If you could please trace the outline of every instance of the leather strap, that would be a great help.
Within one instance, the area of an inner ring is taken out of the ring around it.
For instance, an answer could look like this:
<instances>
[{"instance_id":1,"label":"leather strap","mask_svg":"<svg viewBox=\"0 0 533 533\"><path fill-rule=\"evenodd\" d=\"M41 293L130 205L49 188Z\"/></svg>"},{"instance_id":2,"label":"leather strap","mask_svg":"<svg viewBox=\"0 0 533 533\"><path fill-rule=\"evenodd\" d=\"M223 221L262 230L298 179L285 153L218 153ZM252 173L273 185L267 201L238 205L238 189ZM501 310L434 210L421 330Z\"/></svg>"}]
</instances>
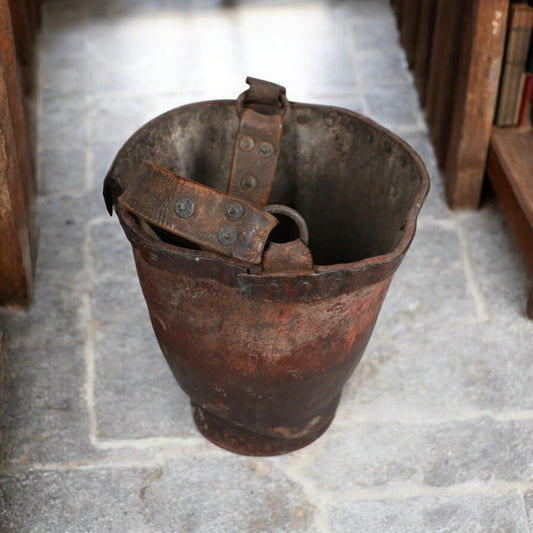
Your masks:
<instances>
[{"instance_id":1,"label":"leather strap","mask_svg":"<svg viewBox=\"0 0 533 533\"><path fill-rule=\"evenodd\" d=\"M177 175L153 163L145 162L141 167L138 174L126 191L119 196L118 202L128 210L154 226L186 239L208 250L254 264L261 263L263 251L269 235L278 222L276 217L235 196L220 192L212 188Z\"/></svg>"},{"instance_id":2,"label":"leather strap","mask_svg":"<svg viewBox=\"0 0 533 533\"><path fill-rule=\"evenodd\" d=\"M241 197L258 206L265 206L269 199L279 158L283 121L290 108L289 103L285 95L285 88L273 83L248 77L246 81L251 87L238 98L237 107L240 117L240 122L234 146L234 151L228 186L228 193Z\"/></svg>"}]
</instances>

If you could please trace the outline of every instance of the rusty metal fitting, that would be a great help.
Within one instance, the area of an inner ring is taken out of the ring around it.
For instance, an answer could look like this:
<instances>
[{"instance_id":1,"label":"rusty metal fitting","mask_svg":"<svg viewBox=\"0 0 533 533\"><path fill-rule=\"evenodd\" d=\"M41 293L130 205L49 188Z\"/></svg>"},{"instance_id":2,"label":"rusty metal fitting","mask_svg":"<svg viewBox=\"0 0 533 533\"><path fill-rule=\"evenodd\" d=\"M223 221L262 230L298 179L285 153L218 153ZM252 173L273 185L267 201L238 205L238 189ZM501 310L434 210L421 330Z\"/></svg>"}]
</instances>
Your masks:
<instances>
[{"instance_id":1,"label":"rusty metal fitting","mask_svg":"<svg viewBox=\"0 0 533 533\"><path fill-rule=\"evenodd\" d=\"M290 103L286 95L286 90L283 86L270 82L251 77L247 77L245 82L251 86L237 98L236 105L236 110L239 117L241 117L243 109L247 106L254 108L257 111L266 114L277 114L282 116L284 122L289 119L290 111Z\"/></svg>"},{"instance_id":2,"label":"rusty metal fitting","mask_svg":"<svg viewBox=\"0 0 533 533\"><path fill-rule=\"evenodd\" d=\"M276 204L272 204L264 208L264 212L265 211L271 214L278 214L286 216L293 220L298 228L300 240L307 246L309 242L309 233L308 226L303 216L299 212L294 209L284 205Z\"/></svg>"}]
</instances>

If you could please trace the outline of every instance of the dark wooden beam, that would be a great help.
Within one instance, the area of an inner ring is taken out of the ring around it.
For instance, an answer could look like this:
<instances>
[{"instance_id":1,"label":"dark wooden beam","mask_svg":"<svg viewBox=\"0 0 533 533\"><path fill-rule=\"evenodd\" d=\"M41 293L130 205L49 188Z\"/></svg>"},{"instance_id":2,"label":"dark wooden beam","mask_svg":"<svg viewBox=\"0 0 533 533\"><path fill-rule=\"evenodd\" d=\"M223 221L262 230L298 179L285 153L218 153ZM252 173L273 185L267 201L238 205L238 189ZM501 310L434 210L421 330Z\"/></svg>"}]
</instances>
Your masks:
<instances>
[{"instance_id":1,"label":"dark wooden beam","mask_svg":"<svg viewBox=\"0 0 533 533\"><path fill-rule=\"evenodd\" d=\"M454 92L454 105L451 116L450 144L447 153L444 170L447 201L451 208L474 208L478 206L486 163L499 83L506 30L508 0L468 0L465 4L464 21L466 22L457 79Z\"/></svg>"}]
</instances>

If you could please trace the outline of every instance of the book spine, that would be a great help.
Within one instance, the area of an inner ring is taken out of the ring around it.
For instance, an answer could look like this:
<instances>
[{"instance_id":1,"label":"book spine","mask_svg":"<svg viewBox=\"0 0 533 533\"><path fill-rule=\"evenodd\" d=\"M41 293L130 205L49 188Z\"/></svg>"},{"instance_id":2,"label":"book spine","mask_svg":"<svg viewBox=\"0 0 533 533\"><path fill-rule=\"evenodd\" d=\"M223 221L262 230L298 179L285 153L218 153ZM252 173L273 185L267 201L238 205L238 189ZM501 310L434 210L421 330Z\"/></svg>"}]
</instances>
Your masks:
<instances>
[{"instance_id":1,"label":"book spine","mask_svg":"<svg viewBox=\"0 0 533 533\"><path fill-rule=\"evenodd\" d=\"M524 4L513 4L511 8L511 15L509 21L509 26L500 86L498 105L495 120L496 126L515 126L519 118L521 105L524 79L523 74L526 69L533 25L533 9Z\"/></svg>"},{"instance_id":2,"label":"book spine","mask_svg":"<svg viewBox=\"0 0 533 533\"><path fill-rule=\"evenodd\" d=\"M526 73L525 76L524 88L520 108L519 115L517 123L518 127L531 127L531 109L533 98L533 73Z\"/></svg>"}]
</instances>

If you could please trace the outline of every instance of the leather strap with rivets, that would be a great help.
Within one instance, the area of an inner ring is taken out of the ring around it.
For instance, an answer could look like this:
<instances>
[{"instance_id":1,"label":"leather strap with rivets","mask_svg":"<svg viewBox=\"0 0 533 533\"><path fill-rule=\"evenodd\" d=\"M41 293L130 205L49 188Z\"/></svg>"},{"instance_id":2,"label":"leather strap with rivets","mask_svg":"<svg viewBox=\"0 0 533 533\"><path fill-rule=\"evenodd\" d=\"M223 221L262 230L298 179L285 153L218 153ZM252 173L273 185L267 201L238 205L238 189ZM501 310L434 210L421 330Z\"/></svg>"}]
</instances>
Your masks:
<instances>
[{"instance_id":1,"label":"leather strap with rivets","mask_svg":"<svg viewBox=\"0 0 533 533\"><path fill-rule=\"evenodd\" d=\"M248 77L246 81L251 87L238 98L237 107L240 117L240 122L234 146L233 157L227 192L233 195L243 198L252 203L259 206L265 206L268 201L272 187L280 150L283 121L289 109L289 104L285 94L285 88L273 83Z\"/></svg>"},{"instance_id":2,"label":"leather strap with rivets","mask_svg":"<svg viewBox=\"0 0 533 533\"><path fill-rule=\"evenodd\" d=\"M128 188L118 198L119 204L151 225L191 241L206 250L212 251L250 263L257 264L261 263L264 248L271 230L278 224L277 218L271 214L234 195L223 193L212 188L182 177L153 163L145 162Z\"/></svg>"}]
</instances>

